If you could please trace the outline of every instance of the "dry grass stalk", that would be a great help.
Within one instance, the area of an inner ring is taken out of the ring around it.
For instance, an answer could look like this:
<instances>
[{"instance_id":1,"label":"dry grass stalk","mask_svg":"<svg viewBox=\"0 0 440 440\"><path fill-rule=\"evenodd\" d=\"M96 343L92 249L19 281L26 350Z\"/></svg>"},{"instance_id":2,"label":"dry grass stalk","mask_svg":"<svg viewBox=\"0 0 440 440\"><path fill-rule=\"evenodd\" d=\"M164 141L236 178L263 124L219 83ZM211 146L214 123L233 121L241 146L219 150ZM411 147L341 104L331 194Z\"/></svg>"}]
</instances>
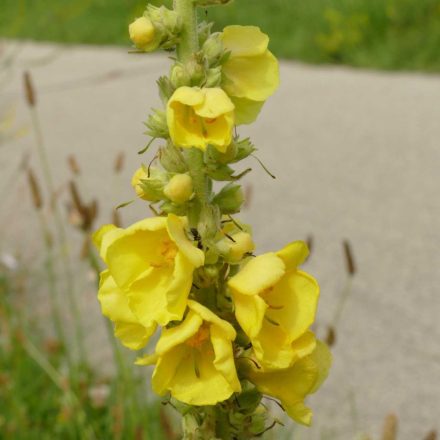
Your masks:
<instances>
[{"instance_id":1,"label":"dry grass stalk","mask_svg":"<svg viewBox=\"0 0 440 440\"><path fill-rule=\"evenodd\" d=\"M36 210L40 210L43 206L43 202L41 193L39 185L35 175L30 167L27 171L28 181L31 192L32 199L34 206Z\"/></svg>"},{"instance_id":2,"label":"dry grass stalk","mask_svg":"<svg viewBox=\"0 0 440 440\"><path fill-rule=\"evenodd\" d=\"M78 163L74 155L69 155L67 159L68 163L70 169L74 175L80 175L81 171Z\"/></svg>"},{"instance_id":3,"label":"dry grass stalk","mask_svg":"<svg viewBox=\"0 0 440 440\"><path fill-rule=\"evenodd\" d=\"M343 244L343 245L347 271L350 276L354 276L356 274L357 270L353 254L351 245L349 241L344 239Z\"/></svg>"},{"instance_id":4,"label":"dry grass stalk","mask_svg":"<svg viewBox=\"0 0 440 440\"><path fill-rule=\"evenodd\" d=\"M312 252L314 245L314 239L313 235L308 235L306 239L306 243L310 253L312 253Z\"/></svg>"},{"instance_id":5,"label":"dry grass stalk","mask_svg":"<svg viewBox=\"0 0 440 440\"><path fill-rule=\"evenodd\" d=\"M29 106L31 107L35 107L36 103L36 96L32 83L31 75L27 70L24 74L24 84L26 100Z\"/></svg>"},{"instance_id":6,"label":"dry grass stalk","mask_svg":"<svg viewBox=\"0 0 440 440\"><path fill-rule=\"evenodd\" d=\"M327 334L325 340L328 346L331 347L335 345L336 341L336 330L333 326L329 325L327 329Z\"/></svg>"},{"instance_id":7,"label":"dry grass stalk","mask_svg":"<svg viewBox=\"0 0 440 440\"><path fill-rule=\"evenodd\" d=\"M125 156L124 152L119 152L117 156L116 157L114 165L114 172L117 174L121 172L123 168L125 161Z\"/></svg>"},{"instance_id":8,"label":"dry grass stalk","mask_svg":"<svg viewBox=\"0 0 440 440\"><path fill-rule=\"evenodd\" d=\"M384 423L382 438L382 440L397 440L398 419L396 415L392 413L391 413L386 416Z\"/></svg>"},{"instance_id":9,"label":"dry grass stalk","mask_svg":"<svg viewBox=\"0 0 440 440\"><path fill-rule=\"evenodd\" d=\"M433 431L430 431L427 435L424 440L437 440L437 431L435 430L431 430Z\"/></svg>"}]
</instances>

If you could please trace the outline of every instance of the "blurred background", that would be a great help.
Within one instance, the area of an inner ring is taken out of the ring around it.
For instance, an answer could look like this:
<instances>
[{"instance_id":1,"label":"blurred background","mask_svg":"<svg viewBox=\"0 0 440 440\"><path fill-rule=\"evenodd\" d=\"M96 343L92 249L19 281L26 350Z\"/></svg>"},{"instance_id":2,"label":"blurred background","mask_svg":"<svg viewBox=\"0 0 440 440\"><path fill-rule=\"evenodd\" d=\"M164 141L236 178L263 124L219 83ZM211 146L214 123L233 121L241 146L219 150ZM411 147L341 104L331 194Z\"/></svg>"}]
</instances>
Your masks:
<instances>
[{"instance_id":1,"label":"blurred background","mask_svg":"<svg viewBox=\"0 0 440 440\"><path fill-rule=\"evenodd\" d=\"M440 273L440 141L440 0L236 0L231 5L200 11L200 18L215 21L217 29L233 23L259 25L271 38L270 49L281 58L281 89L266 104L255 125L239 129L242 134L251 136L258 149L258 157L277 178L272 180L252 157L247 165L254 169L243 181L248 199L241 218L252 225L259 253L279 248L291 240L307 239L313 251L305 269L317 277L321 286L321 301L315 331L332 345L335 363L326 385L310 402L315 414L314 427L307 429L292 426L272 429L264 438L304 440L435 440L440 406ZM131 367L132 355L113 340L112 330L101 316L96 298L97 271L101 268L87 237L101 224L113 222L125 226L151 212L141 200L117 211L114 207L134 198L129 179L141 163L149 164L155 153L137 154L148 142L143 124L150 110L160 105L155 82L171 65L166 54L129 55L128 24L144 10L144 0L1 0L0 21L0 439L92 438L107 439L179 439L174 410L156 400L148 386L149 369Z\"/></svg>"}]
</instances>

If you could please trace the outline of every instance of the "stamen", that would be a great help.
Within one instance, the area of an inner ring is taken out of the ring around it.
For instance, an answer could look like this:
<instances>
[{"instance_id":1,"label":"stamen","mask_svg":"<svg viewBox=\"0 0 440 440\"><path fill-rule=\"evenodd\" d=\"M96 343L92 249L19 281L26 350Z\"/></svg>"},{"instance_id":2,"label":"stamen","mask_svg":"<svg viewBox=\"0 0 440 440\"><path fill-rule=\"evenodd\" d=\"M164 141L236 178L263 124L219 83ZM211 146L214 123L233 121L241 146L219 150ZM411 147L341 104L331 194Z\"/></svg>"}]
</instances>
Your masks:
<instances>
[{"instance_id":1,"label":"stamen","mask_svg":"<svg viewBox=\"0 0 440 440\"><path fill-rule=\"evenodd\" d=\"M263 317L271 324L276 326L280 326L280 324L266 315Z\"/></svg>"}]
</instances>

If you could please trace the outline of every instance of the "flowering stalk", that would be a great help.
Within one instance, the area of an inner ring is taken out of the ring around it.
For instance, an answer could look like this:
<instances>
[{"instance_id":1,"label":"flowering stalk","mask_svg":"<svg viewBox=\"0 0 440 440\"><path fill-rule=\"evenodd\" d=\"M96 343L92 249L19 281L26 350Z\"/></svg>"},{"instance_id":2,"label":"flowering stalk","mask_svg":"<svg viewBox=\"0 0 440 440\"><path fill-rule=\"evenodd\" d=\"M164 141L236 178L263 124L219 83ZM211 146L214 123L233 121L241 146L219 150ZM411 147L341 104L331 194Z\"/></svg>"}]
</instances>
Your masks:
<instances>
[{"instance_id":1,"label":"flowering stalk","mask_svg":"<svg viewBox=\"0 0 440 440\"><path fill-rule=\"evenodd\" d=\"M175 0L173 10L148 5L143 15L130 24L129 32L138 52L149 52L159 49L176 50L177 58L168 75L160 78L158 84L164 108L153 110L146 123L150 137L162 142L153 162L138 169L133 176L132 184L139 198L149 202L157 216L141 220L125 229L107 224L94 234L94 241L108 269L102 271L98 297L104 314L113 322L115 334L127 348L143 350L153 334L160 329L160 336L153 353L143 353L135 363L139 365L155 365L151 386L182 414L184 439L248 439L260 436L277 423L262 402L266 396L276 400L292 419L308 426L313 414L304 403L305 397L317 390L326 377L331 363L331 356L325 344L317 340L310 328L314 321L319 294L318 284L313 277L298 268L308 257L307 244L294 241L280 250L255 256L251 227L232 217L240 211L245 198L239 182L251 169L236 172L231 166L255 153L254 144L235 133L235 126L254 122L265 102L278 86L279 69L277 60L268 48L269 39L259 28L251 26L229 26L219 33L213 33L209 23L197 23L195 8L229 3L225 0ZM225 185L217 192L215 182L221 182Z\"/></svg>"}]
</instances>

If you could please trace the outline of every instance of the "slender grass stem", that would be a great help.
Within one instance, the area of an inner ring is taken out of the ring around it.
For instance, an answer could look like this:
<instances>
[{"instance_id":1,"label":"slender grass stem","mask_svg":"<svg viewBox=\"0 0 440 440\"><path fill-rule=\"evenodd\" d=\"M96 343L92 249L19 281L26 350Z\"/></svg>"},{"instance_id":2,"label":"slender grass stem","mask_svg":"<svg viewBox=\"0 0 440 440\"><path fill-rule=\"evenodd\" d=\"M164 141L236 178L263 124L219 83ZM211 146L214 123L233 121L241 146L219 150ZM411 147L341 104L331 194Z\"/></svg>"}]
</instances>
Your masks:
<instances>
[{"instance_id":1,"label":"slender grass stem","mask_svg":"<svg viewBox=\"0 0 440 440\"><path fill-rule=\"evenodd\" d=\"M75 335L76 343L79 353L80 361L86 365L86 354L85 350L81 319L78 304L75 295L75 288L69 253L67 237L57 199L54 197L55 191L52 174L44 142L41 126L35 106L29 106L32 121L32 125L35 133L37 151L39 156L47 191L51 199L53 209L55 226L56 228L61 250L61 258L66 286L67 297L73 316L75 324Z\"/></svg>"}]
</instances>

